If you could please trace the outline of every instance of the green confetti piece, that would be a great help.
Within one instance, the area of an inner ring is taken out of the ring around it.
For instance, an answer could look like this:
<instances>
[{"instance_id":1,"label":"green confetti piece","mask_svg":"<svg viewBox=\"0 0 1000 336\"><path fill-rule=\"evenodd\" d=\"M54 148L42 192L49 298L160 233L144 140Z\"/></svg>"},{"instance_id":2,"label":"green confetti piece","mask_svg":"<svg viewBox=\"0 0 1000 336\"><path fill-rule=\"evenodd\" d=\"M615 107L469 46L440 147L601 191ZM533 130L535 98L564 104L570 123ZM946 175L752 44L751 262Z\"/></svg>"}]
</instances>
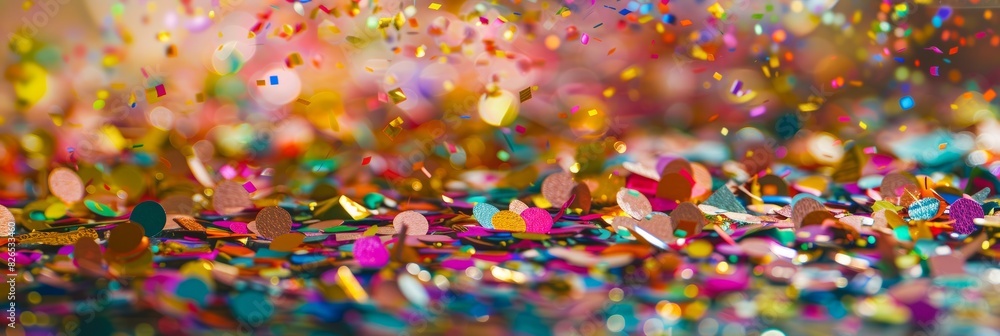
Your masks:
<instances>
[{"instance_id":1,"label":"green confetti piece","mask_svg":"<svg viewBox=\"0 0 1000 336\"><path fill-rule=\"evenodd\" d=\"M108 217L114 217L118 214L112 210L109 206L90 200L85 200L84 203L87 208L96 214L101 216Z\"/></svg>"}]
</instances>

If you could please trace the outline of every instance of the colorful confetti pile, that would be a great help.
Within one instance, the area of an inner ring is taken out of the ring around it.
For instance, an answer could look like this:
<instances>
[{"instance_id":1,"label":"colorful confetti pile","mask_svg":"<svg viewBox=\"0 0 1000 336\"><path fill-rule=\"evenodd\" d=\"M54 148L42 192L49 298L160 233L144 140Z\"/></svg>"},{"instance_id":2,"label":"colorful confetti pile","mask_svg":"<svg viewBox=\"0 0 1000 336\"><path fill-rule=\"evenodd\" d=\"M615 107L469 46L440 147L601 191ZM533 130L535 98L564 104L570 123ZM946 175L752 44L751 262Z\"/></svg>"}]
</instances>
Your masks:
<instances>
[{"instance_id":1,"label":"colorful confetti pile","mask_svg":"<svg viewBox=\"0 0 1000 336\"><path fill-rule=\"evenodd\" d=\"M981 0L705 0L527 0L412 2L392 0L24 0L2 2L5 80L0 82L0 215L7 263L4 335L613 335L1000 335L1000 123L996 90L1000 90L1000 2Z\"/></svg>"}]
</instances>

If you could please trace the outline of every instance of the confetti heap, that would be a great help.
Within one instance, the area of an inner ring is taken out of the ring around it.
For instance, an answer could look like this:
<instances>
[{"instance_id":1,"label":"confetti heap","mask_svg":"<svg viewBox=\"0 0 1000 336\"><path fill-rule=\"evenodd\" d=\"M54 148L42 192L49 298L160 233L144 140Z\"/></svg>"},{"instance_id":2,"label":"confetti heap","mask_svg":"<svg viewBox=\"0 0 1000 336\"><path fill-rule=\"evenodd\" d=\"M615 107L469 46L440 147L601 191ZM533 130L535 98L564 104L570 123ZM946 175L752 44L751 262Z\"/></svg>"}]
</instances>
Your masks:
<instances>
[{"instance_id":1,"label":"confetti heap","mask_svg":"<svg viewBox=\"0 0 1000 336\"><path fill-rule=\"evenodd\" d=\"M0 223L6 238L8 305L5 335L430 334L539 335L768 335L859 334L1000 335L1000 124L998 117L1000 22L990 1L441 1L42 1L3 2L7 43L0 94Z\"/></svg>"}]
</instances>

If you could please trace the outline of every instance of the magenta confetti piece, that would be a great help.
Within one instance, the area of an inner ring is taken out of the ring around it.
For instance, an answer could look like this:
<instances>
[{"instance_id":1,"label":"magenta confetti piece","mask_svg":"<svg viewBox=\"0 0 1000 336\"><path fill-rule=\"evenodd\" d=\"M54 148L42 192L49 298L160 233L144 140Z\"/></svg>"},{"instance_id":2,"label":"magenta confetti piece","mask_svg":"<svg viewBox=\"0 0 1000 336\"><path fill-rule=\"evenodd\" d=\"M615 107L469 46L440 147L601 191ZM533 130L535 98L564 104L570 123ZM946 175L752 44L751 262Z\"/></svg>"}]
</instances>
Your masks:
<instances>
[{"instance_id":1,"label":"magenta confetti piece","mask_svg":"<svg viewBox=\"0 0 1000 336\"><path fill-rule=\"evenodd\" d=\"M526 232L535 233L548 233L554 223L552 216L545 209L534 207L525 210L520 214L526 223Z\"/></svg>"},{"instance_id":2,"label":"magenta confetti piece","mask_svg":"<svg viewBox=\"0 0 1000 336\"><path fill-rule=\"evenodd\" d=\"M375 236L370 237L363 237L356 240L354 244L353 251L354 257L360 265L364 267L377 268L385 266L389 260L389 252L383 244L380 237Z\"/></svg>"},{"instance_id":3,"label":"magenta confetti piece","mask_svg":"<svg viewBox=\"0 0 1000 336\"><path fill-rule=\"evenodd\" d=\"M970 234L974 232L976 227L973 221L978 218L983 218L985 214L981 205L977 202L971 199L965 198L960 198L950 205L950 217L955 221L952 225L955 232L962 234Z\"/></svg>"},{"instance_id":4,"label":"magenta confetti piece","mask_svg":"<svg viewBox=\"0 0 1000 336\"><path fill-rule=\"evenodd\" d=\"M581 37L581 42L583 45L587 45L588 44L590 40L590 36L588 34L584 33Z\"/></svg>"},{"instance_id":5,"label":"magenta confetti piece","mask_svg":"<svg viewBox=\"0 0 1000 336\"><path fill-rule=\"evenodd\" d=\"M251 193L257 191L257 189L254 184L250 181L248 181L243 184L244 189L248 192Z\"/></svg>"},{"instance_id":6,"label":"magenta confetti piece","mask_svg":"<svg viewBox=\"0 0 1000 336\"><path fill-rule=\"evenodd\" d=\"M249 233L248 224L249 223L239 222L229 222L229 227L232 232L239 234L245 234Z\"/></svg>"}]
</instances>

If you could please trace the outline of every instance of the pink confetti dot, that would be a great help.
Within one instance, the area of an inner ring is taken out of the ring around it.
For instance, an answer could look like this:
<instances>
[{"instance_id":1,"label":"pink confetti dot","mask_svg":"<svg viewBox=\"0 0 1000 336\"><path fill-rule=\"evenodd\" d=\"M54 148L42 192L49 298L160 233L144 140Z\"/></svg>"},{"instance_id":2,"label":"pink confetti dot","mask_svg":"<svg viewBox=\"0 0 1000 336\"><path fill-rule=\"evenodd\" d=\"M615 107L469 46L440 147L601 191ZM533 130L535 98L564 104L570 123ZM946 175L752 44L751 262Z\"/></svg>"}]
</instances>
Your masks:
<instances>
[{"instance_id":1,"label":"pink confetti dot","mask_svg":"<svg viewBox=\"0 0 1000 336\"><path fill-rule=\"evenodd\" d=\"M554 223L552 216L545 210L540 208L535 207L524 210L520 215L526 221L526 232L533 233L548 233L551 229Z\"/></svg>"}]
</instances>

